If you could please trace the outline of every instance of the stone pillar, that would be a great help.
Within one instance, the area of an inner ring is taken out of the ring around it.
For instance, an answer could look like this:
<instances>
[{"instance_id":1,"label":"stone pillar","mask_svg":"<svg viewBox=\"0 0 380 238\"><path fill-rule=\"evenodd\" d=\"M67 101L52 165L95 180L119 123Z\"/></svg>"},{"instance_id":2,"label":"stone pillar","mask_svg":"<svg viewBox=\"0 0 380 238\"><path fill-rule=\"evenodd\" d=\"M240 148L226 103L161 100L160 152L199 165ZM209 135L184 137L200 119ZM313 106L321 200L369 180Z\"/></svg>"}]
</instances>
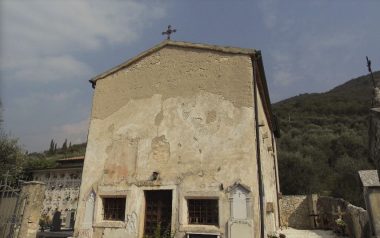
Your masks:
<instances>
[{"instance_id":1,"label":"stone pillar","mask_svg":"<svg viewBox=\"0 0 380 238\"><path fill-rule=\"evenodd\" d=\"M20 195L18 204L20 216L22 218L20 228L17 237L30 238L35 238L39 227L39 220L41 215L41 211L43 207L44 196L45 192L45 187L46 187L44 183L35 181L25 182L22 187Z\"/></svg>"}]
</instances>

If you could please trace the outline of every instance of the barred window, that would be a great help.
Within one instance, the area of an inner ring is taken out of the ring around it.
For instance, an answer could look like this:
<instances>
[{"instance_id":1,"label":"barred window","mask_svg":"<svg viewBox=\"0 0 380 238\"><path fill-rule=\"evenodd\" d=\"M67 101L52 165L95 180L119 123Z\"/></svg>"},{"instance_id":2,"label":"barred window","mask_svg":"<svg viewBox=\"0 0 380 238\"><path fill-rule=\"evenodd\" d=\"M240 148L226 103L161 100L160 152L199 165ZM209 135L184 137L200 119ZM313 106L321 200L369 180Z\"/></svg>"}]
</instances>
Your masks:
<instances>
[{"instance_id":1,"label":"barred window","mask_svg":"<svg viewBox=\"0 0 380 238\"><path fill-rule=\"evenodd\" d=\"M216 199L189 199L187 200L188 204L188 210L189 224L193 224L214 225L218 225L219 216L218 205L218 200Z\"/></svg>"},{"instance_id":2,"label":"barred window","mask_svg":"<svg viewBox=\"0 0 380 238\"><path fill-rule=\"evenodd\" d=\"M107 198L103 198L103 204L104 214L103 219L106 220L120 221L124 221L125 217L125 212L126 198L124 197L120 197L114 198L116 197L105 197Z\"/></svg>"}]
</instances>

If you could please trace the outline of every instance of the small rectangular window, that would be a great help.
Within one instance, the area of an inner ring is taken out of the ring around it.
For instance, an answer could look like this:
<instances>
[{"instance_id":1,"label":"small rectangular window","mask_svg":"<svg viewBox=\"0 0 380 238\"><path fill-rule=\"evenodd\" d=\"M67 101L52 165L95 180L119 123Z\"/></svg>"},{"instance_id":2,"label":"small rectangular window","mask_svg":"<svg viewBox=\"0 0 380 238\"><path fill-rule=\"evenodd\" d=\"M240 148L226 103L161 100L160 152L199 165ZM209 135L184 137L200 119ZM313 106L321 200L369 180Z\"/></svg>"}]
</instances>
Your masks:
<instances>
[{"instance_id":1,"label":"small rectangular window","mask_svg":"<svg viewBox=\"0 0 380 238\"><path fill-rule=\"evenodd\" d=\"M124 221L125 217L125 212L126 198L124 197L116 197L118 198L112 197L105 197L107 198L103 198L103 204L104 214L103 219L105 220L118 221Z\"/></svg>"},{"instance_id":2,"label":"small rectangular window","mask_svg":"<svg viewBox=\"0 0 380 238\"><path fill-rule=\"evenodd\" d=\"M218 205L218 200L216 199L188 199L188 210L189 224L193 224L214 225L218 225L219 216Z\"/></svg>"}]
</instances>

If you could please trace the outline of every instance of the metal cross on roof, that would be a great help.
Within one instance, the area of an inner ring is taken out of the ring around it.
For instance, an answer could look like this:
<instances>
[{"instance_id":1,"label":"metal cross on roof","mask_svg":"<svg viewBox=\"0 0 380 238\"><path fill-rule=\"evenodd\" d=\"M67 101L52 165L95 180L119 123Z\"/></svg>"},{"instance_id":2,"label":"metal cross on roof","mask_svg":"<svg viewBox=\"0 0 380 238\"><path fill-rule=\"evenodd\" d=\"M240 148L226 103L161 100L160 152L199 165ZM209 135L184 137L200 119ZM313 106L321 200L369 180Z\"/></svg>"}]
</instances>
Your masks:
<instances>
[{"instance_id":1,"label":"metal cross on roof","mask_svg":"<svg viewBox=\"0 0 380 238\"><path fill-rule=\"evenodd\" d=\"M372 72L371 67L371 60L369 60L368 56L366 56L367 64L368 71L371 73Z\"/></svg>"},{"instance_id":2,"label":"metal cross on roof","mask_svg":"<svg viewBox=\"0 0 380 238\"><path fill-rule=\"evenodd\" d=\"M176 32L178 30L174 29L171 29L171 25L168 25L168 29L164 32L162 32L162 35L167 35L167 40L170 40L170 36L171 34Z\"/></svg>"}]
</instances>

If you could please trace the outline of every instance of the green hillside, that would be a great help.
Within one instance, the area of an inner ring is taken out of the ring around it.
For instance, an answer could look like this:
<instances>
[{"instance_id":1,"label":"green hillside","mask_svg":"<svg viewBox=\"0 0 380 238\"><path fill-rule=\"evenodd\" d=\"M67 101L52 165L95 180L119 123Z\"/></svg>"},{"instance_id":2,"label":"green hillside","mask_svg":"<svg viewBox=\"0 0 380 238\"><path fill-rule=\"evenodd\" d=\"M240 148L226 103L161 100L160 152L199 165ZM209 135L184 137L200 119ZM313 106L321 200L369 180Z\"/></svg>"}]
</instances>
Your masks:
<instances>
[{"instance_id":1,"label":"green hillside","mask_svg":"<svg viewBox=\"0 0 380 238\"><path fill-rule=\"evenodd\" d=\"M344 198L357 205L363 205L362 195L357 170L374 168L368 161L368 119L372 93L371 82L367 75L351 80L325 93L304 94L273 104L273 110L279 119L282 137L278 139L279 167L280 183L283 194L299 194L316 193ZM375 73L375 78L380 81L380 71Z\"/></svg>"},{"instance_id":2,"label":"green hillside","mask_svg":"<svg viewBox=\"0 0 380 238\"><path fill-rule=\"evenodd\" d=\"M50 144L50 148L43 152L35 152L27 154L24 159L24 166L26 171L34 170L37 169L41 169L52 168L56 166L56 161L59 159L74 157L79 156L84 156L86 148L86 143L75 144L71 145L71 143L68 144L66 140L62 146L57 148L56 142L55 144L53 139Z\"/></svg>"}]
</instances>

